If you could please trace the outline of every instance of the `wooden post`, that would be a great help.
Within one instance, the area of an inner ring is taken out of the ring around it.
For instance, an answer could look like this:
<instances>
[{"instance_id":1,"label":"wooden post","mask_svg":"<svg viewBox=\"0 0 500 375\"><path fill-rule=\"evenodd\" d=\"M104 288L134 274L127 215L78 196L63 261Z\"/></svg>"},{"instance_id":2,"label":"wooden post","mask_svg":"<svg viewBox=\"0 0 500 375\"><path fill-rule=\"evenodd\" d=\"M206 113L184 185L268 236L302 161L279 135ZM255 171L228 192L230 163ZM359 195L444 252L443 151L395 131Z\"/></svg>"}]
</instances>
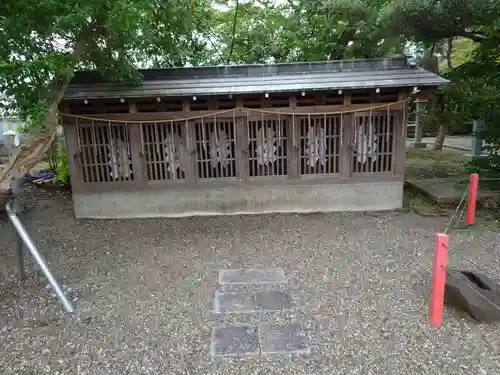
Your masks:
<instances>
[{"instance_id":1,"label":"wooden post","mask_svg":"<svg viewBox=\"0 0 500 375\"><path fill-rule=\"evenodd\" d=\"M343 105L346 106L350 106L352 103L352 92L349 90L344 92L343 101Z\"/></svg>"},{"instance_id":2,"label":"wooden post","mask_svg":"<svg viewBox=\"0 0 500 375\"><path fill-rule=\"evenodd\" d=\"M352 144L353 140L352 135L354 127L354 121L355 117L353 113L348 113L341 116L342 121L341 126L342 126L341 135L340 162L340 173L341 177L349 178L352 174L352 165L353 153L355 145Z\"/></svg>"},{"instance_id":3,"label":"wooden post","mask_svg":"<svg viewBox=\"0 0 500 375\"><path fill-rule=\"evenodd\" d=\"M83 179L81 154L82 152L78 140L81 134L78 134L77 119L73 117L65 116L61 116L63 125L64 136L66 144L67 157L70 176L71 187L74 192L82 191L83 187ZM66 104L63 108L64 113L70 114L71 110L70 106Z\"/></svg>"},{"instance_id":4,"label":"wooden post","mask_svg":"<svg viewBox=\"0 0 500 375\"><path fill-rule=\"evenodd\" d=\"M408 101L401 103L401 114L394 117L399 121L395 121L393 128L393 136L394 140L393 147L393 152L394 174L403 178L404 178L405 164L406 135L406 131L408 115ZM410 92L406 90L401 90L399 93L399 100L402 101L408 99ZM392 114L388 120L389 122L392 116Z\"/></svg>"},{"instance_id":5,"label":"wooden post","mask_svg":"<svg viewBox=\"0 0 500 375\"><path fill-rule=\"evenodd\" d=\"M13 197L12 206L14 212L20 217L22 210L21 204L18 198L24 185L25 180L24 176L20 178L16 178L12 179L11 184L11 189ZM25 272L24 251L24 243L21 237L17 231L15 231L16 239L16 246L18 255L19 271L20 281L24 280L26 276Z\"/></svg>"},{"instance_id":6,"label":"wooden post","mask_svg":"<svg viewBox=\"0 0 500 375\"><path fill-rule=\"evenodd\" d=\"M414 140L409 143L409 147L414 148L426 148L427 144L422 141L422 115L428 102L427 99L421 98L417 98L415 101L416 106L415 119L415 131ZM405 125L408 126L408 124Z\"/></svg>"},{"instance_id":7,"label":"wooden post","mask_svg":"<svg viewBox=\"0 0 500 375\"><path fill-rule=\"evenodd\" d=\"M246 114L240 115L241 111L239 111L234 113L235 124L236 148L240 151L237 155L237 174L240 182L248 180L249 174L249 142L248 137L249 125ZM236 107L243 107L243 96L236 96L235 103Z\"/></svg>"},{"instance_id":8,"label":"wooden post","mask_svg":"<svg viewBox=\"0 0 500 375\"><path fill-rule=\"evenodd\" d=\"M448 244L449 236L443 233L436 233L435 237L433 266L432 277L432 286L430 302L429 315L431 325L436 326L441 326L442 324L444 307L444 301L446 274L448 251Z\"/></svg>"},{"instance_id":9,"label":"wooden post","mask_svg":"<svg viewBox=\"0 0 500 375\"><path fill-rule=\"evenodd\" d=\"M128 102L129 108L129 113L135 113L139 112L137 110L137 106L135 101L130 101Z\"/></svg>"},{"instance_id":10,"label":"wooden post","mask_svg":"<svg viewBox=\"0 0 500 375\"><path fill-rule=\"evenodd\" d=\"M298 117L293 115L288 117L287 142L288 146L287 151L287 179L291 180L295 180L299 178L299 169L300 151L299 126L299 121ZM293 112L295 112L297 107L297 98L295 94L291 94L289 97L289 105Z\"/></svg>"},{"instance_id":11,"label":"wooden post","mask_svg":"<svg viewBox=\"0 0 500 375\"><path fill-rule=\"evenodd\" d=\"M354 123L355 119L354 113L350 112L342 115L342 122L341 126L343 126L342 133L342 144L340 158L340 173L342 177L350 177L352 174L352 162L355 145L352 144L353 140L352 134L355 127ZM352 100L352 92L349 90L343 92L343 104L348 110L351 108Z\"/></svg>"},{"instance_id":12,"label":"wooden post","mask_svg":"<svg viewBox=\"0 0 500 375\"><path fill-rule=\"evenodd\" d=\"M192 184L195 184L197 179L197 159L195 133L195 129L192 128L194 124L189 122L190 121L185 121L183 134L184 142L186 142L186 147L189 151L188 158L186 174L186 181ZM191 111L190 106L190 98L183 98L182 103L183 113L184 117L188 117Z\"/></svg>"},{"instance_id":13,"label":"wooden post","mask_svg":"<svg viewBox=\"0 0 500 375\"><path fill-rule=\"evenodd\" d=\"M476 207L479 176L476 172L470 175L470 179L468 193L467 211L466 218L466 225L474 225Z\"/></svg>"},{"instance_id":14,"label":"wooden post","mask_svg":"<svg viewBox=\"0 0 500 375\"><path fill-rule=\"evenodd\" d=\"M130 140L129 138L130 145L133 174L134 181L139 184L147 184L148 177L145 157L143 149L144 145L143 146L142 128L141 124L136 123L126 124L128 129ZM137 113L137 106L135 101L129 101L129 113Z\"/></svg>"}]
</instances>

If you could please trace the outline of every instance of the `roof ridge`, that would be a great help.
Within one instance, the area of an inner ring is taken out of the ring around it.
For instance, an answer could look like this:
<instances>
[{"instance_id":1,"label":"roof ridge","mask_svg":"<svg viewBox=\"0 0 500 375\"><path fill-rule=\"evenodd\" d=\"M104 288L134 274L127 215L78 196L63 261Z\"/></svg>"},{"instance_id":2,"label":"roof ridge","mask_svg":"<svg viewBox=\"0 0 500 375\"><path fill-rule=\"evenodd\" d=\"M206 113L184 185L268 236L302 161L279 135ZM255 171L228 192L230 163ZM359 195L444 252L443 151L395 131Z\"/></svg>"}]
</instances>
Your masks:
<instances>
[{"instance_id":1,"label":"roof ridge","mask_svg":"<svg viewBox=\"0 0 500 375\"><path fill-rule=\"evenodd\" d=\"M227 65L213 66L138 69L142 75L144 80L151 80L166 79L173 80L187 78L261 77L269 76L334 72L363 71L371 71L397 69L408 68L407 58L403 57L392 57L388 58L359 59L345 60L331 60L293 63L263 64ZM77 71L71 84L80 83L84 84L102 82L109 82L109 80L104 79L101 74L95 71Z\"/></svg>"}]
</instances>

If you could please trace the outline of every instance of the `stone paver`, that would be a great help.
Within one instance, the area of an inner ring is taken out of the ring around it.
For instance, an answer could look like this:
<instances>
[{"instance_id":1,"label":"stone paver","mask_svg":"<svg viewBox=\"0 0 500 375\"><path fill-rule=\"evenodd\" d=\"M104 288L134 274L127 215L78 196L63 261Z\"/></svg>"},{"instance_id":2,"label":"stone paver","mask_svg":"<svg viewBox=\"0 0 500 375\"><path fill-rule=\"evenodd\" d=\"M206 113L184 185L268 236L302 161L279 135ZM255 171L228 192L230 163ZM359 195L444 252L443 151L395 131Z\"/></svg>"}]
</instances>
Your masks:
<instances>
[{"instance_id":1,"label":"stone paver","mask_svg":"<svg viewBox=\"0 0 500 375\"><path fill-rule=\"evenodd\" d=\"M260 311L280 311L289 310L293 309L293 301L292 297L289 292L277 291L259 291L254 293L256 309Z\"/></svg>"},{"instance_id":2,"label":"stone paver","mask_svg":"<svg viewBox=\"0 0 500 375\"><path fill-rule=\"evenodd\" d=\"M467 187L467 182L463 179L460 180L455 178L414 179L410 178L405 180L409 185L427 194L430 198L438 203L446 203L460 201ZM480 184L480 187L478 191L478 199L482 200L496 197L500 194L498 191L490 189Z\"/></svg>"},{"instance_id":3,"label":"stone paver","mask_svg":"<svg viewBox=\"0 0 500 375\"><path fill-rule=\"evenodd\" d=\"M263 291L231 292L216 291L214 298L214 313L249 313L261 311L263 312L270 311L284 311L293 309L293 299L290 293L288 292L272 290L265 290Z\"/></svg>"},{"instance_id":4,"label":"stone paver","mask_svg":"<svg viewBox=\"0 0 500 375\"><path fill-rule=\"evenodd\" d=\"M444 146L449 147L465 150L472 150L472 136L445 136ZM421 141L431 145L432 146L435 142L435 137L424 137Z\"/></svg>"},{"instance_id":5,"label":"stone paver","mask_svg":"<svg viewBox=\"0 0 500 375\"><path fill-rule=\"evenodd\" d=\"M247 313L256 311L257 309L254 296L252 293L236 292L226 292L216 291L214 299L214 313Z\"/></svg>"},{"instance_id":6,"label":"stone paver","mask_svg":"<svg viewBox=\"0 0 500 375\"><path fill-rule=\"evenodd\" d=\"M472 143L473 137L471 136L463 135L449 136L449 135L445 137L444 146L461 150L468 151L472 151ZM425 137L421 139L423 143L427 143L429 147L433 146L435 142L435 137ZM483 154L486 155L489 153L483 150ZM412 141L413 140L407 140L407 144ZM483 148L486 144L483 140ZM466 152L463 153L466 154Z\"/></svg>"},{"instance_id":7,"label":"stone paver","mask_svg":"<svg viewBox=\"0 0 500 375\"><path fill-rule=\"evenodd\" d=\"M283 269L279 268L264 268L260 269L254 268L249 269L227 269L219 271L219 282L221 285L228 284L233 284L276 283L285 283L286 280Z\"/></svg>"},{"instance_id":8,"label":"stone paver","mask_svg":"<svg viewBox=\"0 0 500 375\"><path fill-rule=\"evenodd\" d=\"M259 336L257 327L241 325L243 326L218 327L212 328L212 336L211 353L213 357L227 357L244 356L259 355Z\"/></svg>"},{"instance_id":9,"label":"stone paver","mask_svg":"<svg viewBox=\"0 0 500 375\"><path fill-rule=\"evenodd\" d=\"M307 339L300 325L294 323L286 325L276 325L272 324L259 326L260 347L262 355L300 355L302 356L311 354L307 343Z\"/></svg>"}]
</instances>

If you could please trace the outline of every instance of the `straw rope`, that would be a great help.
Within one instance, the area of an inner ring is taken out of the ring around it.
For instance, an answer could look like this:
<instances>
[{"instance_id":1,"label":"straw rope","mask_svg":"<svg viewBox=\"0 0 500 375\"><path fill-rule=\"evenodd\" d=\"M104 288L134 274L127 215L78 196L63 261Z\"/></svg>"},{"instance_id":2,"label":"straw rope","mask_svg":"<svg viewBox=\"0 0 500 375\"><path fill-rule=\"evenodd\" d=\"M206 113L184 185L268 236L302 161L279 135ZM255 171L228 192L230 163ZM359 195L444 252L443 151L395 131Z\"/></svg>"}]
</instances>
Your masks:
<instances>
[{"instance_id":1,"label":"straw rope","mask_svg":"<svg viewBox=\"0 0 500 375\"><path fill-rule=\"evenodd\" d=\"M99 121L128 124L133 123L143 124L160 122L165 121L172 122L196 120L228 113L239 111L253 112L257 113L266 114L290 116L314 116L341 115L352 113L371 111L382 108L387 108L388 110L392 106L408 102L408 99L404 99L396 102L380 104L374 106L351 110L324 112L304 112L304 113L276 111L264 109L247 108L242 106L233 108L231 109L218 111L196 116L174 119L160 120L162 119L140 121L142 120L118 120L106 118L100 118L64 113L58 113L62 116L65 116L80 119L94 121Z\"/></svg>"}]
</instances>

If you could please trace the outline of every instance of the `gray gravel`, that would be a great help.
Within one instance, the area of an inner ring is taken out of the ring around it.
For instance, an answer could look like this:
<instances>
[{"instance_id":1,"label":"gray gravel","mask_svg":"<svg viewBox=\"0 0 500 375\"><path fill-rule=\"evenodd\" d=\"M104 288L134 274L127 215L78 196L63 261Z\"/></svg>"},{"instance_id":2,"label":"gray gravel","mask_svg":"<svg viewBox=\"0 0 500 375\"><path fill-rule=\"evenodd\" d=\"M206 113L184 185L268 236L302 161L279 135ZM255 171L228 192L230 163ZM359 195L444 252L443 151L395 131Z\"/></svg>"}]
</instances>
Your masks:
<instances>
[{"instance_id":1,"label":"gray gravel","mask_svg":"<svg viewBox=\"0 0 500 375\"><path fill-rule=\"evenodd\" d=\"M74 374L83 375L120 374L260 374L500 374L500 325L477 325L464 314L446 308L443 329L431 328L427 321L433 232L445 226L447 218L425 218L406 213L275 215L136 220L74 220L69 196L38 191L27 195L27 222L33 236L77 305L78 312L73 316L62 316L58 303L32 261L28 261L29 279L21 284L18 280L14 238L9 223L0 219L0 374ZM297 307L291 312L218 315L211 313L218 268L283 267ZM302 325L312 345L310 357L304 358L257 358L212 361L209 353L211 328L215 326L248 323L255 325L271 322L295 322ZM478 264L488 266L490 276L499 276L498 249L500 240L495 230L455 233L449 247L460 249ZM451 256L451 265L463 265L458 257Z\"/></svg>"}]
</instances>

